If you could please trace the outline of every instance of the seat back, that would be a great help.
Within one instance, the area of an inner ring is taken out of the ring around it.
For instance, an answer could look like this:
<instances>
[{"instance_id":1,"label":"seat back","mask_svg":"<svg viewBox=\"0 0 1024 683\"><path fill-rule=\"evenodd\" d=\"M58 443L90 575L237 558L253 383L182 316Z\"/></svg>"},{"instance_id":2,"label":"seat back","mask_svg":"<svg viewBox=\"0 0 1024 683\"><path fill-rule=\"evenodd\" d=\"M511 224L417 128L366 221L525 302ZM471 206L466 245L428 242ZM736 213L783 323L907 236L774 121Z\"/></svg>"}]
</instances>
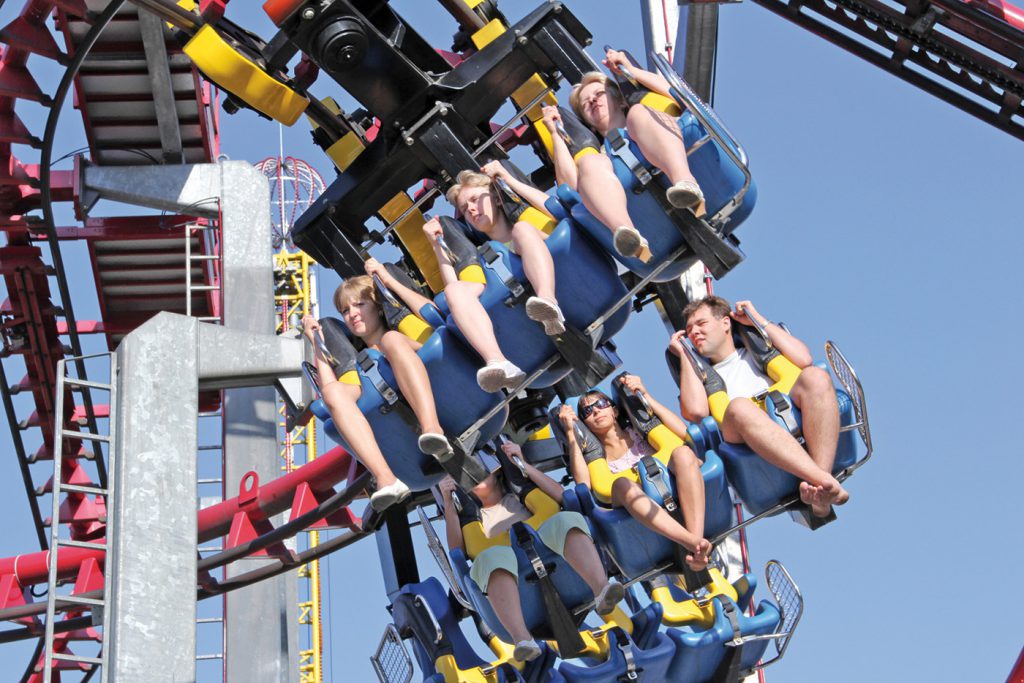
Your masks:
<instances>
[{"instance_id":1,"label":"seat back","mask_svg":"<svg viewBox=\"0 0 1024 683\"><path fill-rule=\"evenodd\" d=\"M466 681L488 681L510 683L525 680L508 656L492 661L483 660L468 642L452 609L451 603L437 578L431 576L425 582L403 585L392 606L392 613L396 627L403 637L412 636L416 655L420 668L426 677L435 671L447 683ZM493 673L485 673L485 669Z\"/></svg>"},{"instance_id":2,"label":"seat back","mask_svg":"<svg viewBox=\"0 0 1024 683\"><path fill-rule=\"evenodd\" d=\"M558 353L556 346L544 333L543 326L527 318L524 303L530 291L522 260L505 245L492 241L486 243L481 257L473 264L460 262L460 272L472 273L472 281L481 281L476 273L480 272L486 287L480 299L493 324L495 335L507 358L530 375ZM546 241L555 268L556 296L568 324L582 331L625 296L627 292L608 256L582 236L568 220L561 220ZM608 340L624 326L630 313L629 306L623 306L605 322L599 335L592 342L594 347ZM550 386L567 375L571 368L561 359L530 384L533 389ZM453 228L445 233L447 242L461 254L469 240ZM447 312L446 326L461 335L453 316L448 311L447 298L439 297L438 306ZM523 289L517 297L506 282L510 279Z\"/></svg>"},{"instance_id":3,"label":"seat back","mask_svg":"<svg viewBox=\"0 0 1024 683\"><path fill-rule=\"evenodd\" d=\"M761 458L744 444L734 444L723 441L714 421L709 418L701 426L719 445L718 449L728 478L751 514L756 515L771 508L797 493L800 479ZM855 431L840 432L833 469L834 474L855 464L862 450ZM845 391L836 389L836 394L839 410L841 428L855 423L856 419L852 401ZM802 425L801 413L794 406L794 414L798 423Z\"/></svg>"}]
</instances>

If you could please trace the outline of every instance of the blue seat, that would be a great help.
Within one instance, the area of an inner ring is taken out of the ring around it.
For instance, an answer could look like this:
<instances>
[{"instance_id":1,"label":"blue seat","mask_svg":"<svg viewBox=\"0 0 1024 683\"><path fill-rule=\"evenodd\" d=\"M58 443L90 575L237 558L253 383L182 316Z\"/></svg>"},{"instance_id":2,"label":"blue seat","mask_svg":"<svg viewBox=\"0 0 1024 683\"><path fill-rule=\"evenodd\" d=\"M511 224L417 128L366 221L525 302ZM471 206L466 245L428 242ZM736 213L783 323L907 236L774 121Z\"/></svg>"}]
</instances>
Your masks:
<instances>
[{"instance_id":1,"label":"blue seat","mask_svg":"<svg viewBox=\"0 0 1024 683\"><path fill-rule=\"evenodd\" d=\"M566 187L559 188L558 196L570 209L571 215L591 237L628 269L642 277L647 276L685 243L681 233L654 196L646 192L626 162L611 154L614 171L626 192L628 212L636 228L648 240L653 256L646 264L635 258L620 257L612 246L612 232L586 210L577 193ZM718 141L713 138L688 155L688 163L705 196L707 216L712 217L735 199L746 181L744 173L725 152ZM748 217L756 202L756 187L752 182L738 207L732 212L724 226L723 234L730 234ZM688 110L676 120L688 149L706 134L704 128ZM660 272L654 281L666 282L676 279L695 261L691 258L685 258ZM649 168L653 168L644 157L637 144L631 140L627 146L637 160ZM653 180L664 187L668 186L667 178L661 173ZM610 144L606 140L605 149L611 150Z\"/></svg>"},{"instance_id":2,"label":"blue seat","mask_svg":"<svg viewBox=\"0 0 1024 683\"><path fill-rule=\"evenodd\" d=\"M493 680L500 683L528 682L541 680L545 671L554 665L555 653L542 643L542 656L518 667L509 659L510 648L498 643L488 643L504 654L493 662L482 659L470 645L463 632L444 588L437 578L431 577L422 582L403 586L393 603L392 612L396 628L403 637L412 636L414 654L425 681L484 680L479 668L497 665ZM439 640L434 632L431 617L436 621L441 633Z\"/></svg>"},{"instance_id":3,"label":"blue seat","mask_svg":"<svg viewBox=\"0 0 1024 683\"><path fill-rule=\"evenodd\" d=\"M800 480L793 475L779 468L760 457L744 444L734 444L724 441L713 418L704 418L701 425L712 447L718 451L725 466L727 477L739 494L749 512L753 515L759 514L797 494ZM833 473L838 473L854 464L863 453L855 429L840 433ZM837 389L836 394L839 407L840 423L843 427L854 424L856 420L853 402L845 391ZM766 400L766 408L770 416L775 417L772 402ZM794 416L802 427L799 410L793 405Z\"/></svg>"},{"instance_id":4,"label":"blue seat","mask_svg":"<svg viewBox=\"0 0 1024 683\"><path fill-rule=\"evenodd\" d=\"M460 434L501 401L501 395L484 392L476 383L476 373L479 363L472 351L445 327L436 327L417 353L424 363L436 398L436 407L441 426L450 437ZM400 411L393 408L364 369L360 367L358 371L362 392L357 404L371 426L381 451L396 476L414 490L424 490L441 480L446 474L434 458L419 451L417 446L418 428L407 421ZM327 436L349 448L336 429L326 405L319 399L311 404L312 411L324 423ZM387 360L378 351L366 350L367 357L374 362L381 378L397 393L398 387L393 372ZM488 441L498 434L507 419L507 407L500 410L480 428L481 441ZM460 400L444 400L457 396Z\"/></svg>"},{"instance_id":5,"label":"blue seat","mask_svg":"<svg viewBox=\"0 0 1024 683\"><path fill-rule=\"evenodd\" d=\"M617 275L615 265L607 254L593 244L568 220L560 220L546 241L554 263L556 280L556 295L568 325L582 331L608 310L628 292ZM513 294L504 281L502 270L524 286L528 283L521 259L503 244L491 240L487 243L497 260L479 259L486 279L486 288L480 299L491 319L497 339L508 359L530 374L557 353L554 343L544 334L543 327L526 316L523 301L513 307L505 304ZM609 339L625 325L630 313L630 306L622 306L604 325L598 338L593 341L594 348ZM529 386L536 388L549 387L571 371L569 364L561 359ZM435 300L445 317L445 325L461 336L442 292Z\"/></svg>"},{"instance_id":6,"label":"blue seat","mask_svg":"<svg viewBox=\"0 0 1024 683\"><path fill-rule=\"evenodd\" d=\"M675 644L675 654L664 680L679 683L703 683L715 680L715 674L728 654L729 643L733 640L734 632L725 610L727 606L732 609L738 624L740 637L771 634L775 632L780 622L780 612L772 602L761 601L754 615L748 615L745 610L752 594L753 588L738 605L726 597L720 596L713 599L715 619L713 627L702 629L689 626L668 628L665 633ZM762 657L770 640L764 639L745 643L740 654L740 671L750 670Z\"/></svg>"},{"instance_id":7,"label":"blue seat","mask_svg":"<svg viewBox=\"0 0 1024 683\"><path fill-rule=\"evenodd\" d=\"M575 492L582 513L589 518L596 534L595 538L608 552L625 577L633 578L673 560L674 548L672 541L648 529L635 519L624 509L600 503L588 486L576 485ZM732 527L734 523L733 503L722 461L710 446L704 433L696 424L687 427L689 444L702 463L701 470L705 491L705 538L711 538ZM679 501L679 494L675 478L664 463L669 454L659 451L652 459L659 468L662 481L669 483L673 496ZM600 460L588 465L592 482L607 489L605 497L609 497L611 486L610 478L623 475L609 475L607 468L594 467ZM662 496L648 477L644 467L637 466L636 470L640 484L647 495L660 504L664 503ZM565 439L555 409L549 413L551 424L556 437L564 444ZM623 403L621 394L617 387L611 391L622 413L628 414L628 409ZM596 441L584 425L579 424L580 432L589 443ZM678 438L659 422L656 429L671 436L674 443L679 443ZM576 410L579 397L570 399L568 403Z\"/></svg>"},{"instance_id":8,"label":"blue seat","mask_svg":"<svg viewBox=\"0 0 1024 683\"><path fill-rule=\"evenodd\" d=\"M639 674L639 680L648 681L665 681L675 650L675 645L664 633L658 632L646 646L641 646L621 629L614 629L609 632L610 642L606 658L600 662L587 661L577 664L570 661L563 662L556 671L552 671L550 681L576 683L616 683L628 679L630 673Z\"/></svg>"}]
</instances>

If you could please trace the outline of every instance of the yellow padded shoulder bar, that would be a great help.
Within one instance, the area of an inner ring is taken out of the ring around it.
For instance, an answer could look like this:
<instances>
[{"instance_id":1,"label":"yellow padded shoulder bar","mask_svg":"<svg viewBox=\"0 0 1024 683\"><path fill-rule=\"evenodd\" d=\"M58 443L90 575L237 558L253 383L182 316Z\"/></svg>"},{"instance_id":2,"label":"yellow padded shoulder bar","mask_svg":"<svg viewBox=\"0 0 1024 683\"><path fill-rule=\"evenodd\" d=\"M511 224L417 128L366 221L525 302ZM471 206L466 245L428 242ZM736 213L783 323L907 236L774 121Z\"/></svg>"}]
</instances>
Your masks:
<instances>
[{"instance_id":1,"label":"yellow padded shoulder bar","mask_svg":"<svg viewBox=\"0 0 1024 683\"><path fill-rule=\"evenodd\" d=\"M233 48L211 25L206 24L188 41L183 50L200 70L211 80L262 113L288 126L292 125L310 103L305 97L269 75L256 64Z\"/></svg>"},{"instance_id":2,"label":"yellow padded shoulder bar","mask_svg":"<svg viewBox=\"0 0 1024 683\"><path fill-rule=\"evenodd\" d=\"M527 495L524 500L524 505L534 514L525 523L537 530L545 521L561 510L559 503L554 500L538 488L534 488Z\"/></svg>"},{"instance_id":3,"label":"yellow padded shoulder bar","mask_svg":"<svg viewBox=\"0 0 1024 683\"><path fill-rule=\"evenodd\" d=\"M508 533L503 533L490 538L485 535L482 524L479 520L473 520L466 524L462 528L463 538L467 556L471 559L475 559L484 551L491 547L500 546L510 546L510 538Z\"/></svg>"},{"instance_id":4,"label":"yellow padded shoulder bar","mask_svg":"<svg viewBox=\"0 0 1024 683\"><path fill-rule=\"evenodd\" d=\"M463 269L458 275L458 280L469 282L475 282L486 285L486 277L481 266L478 264L472 264Z\"/></svg>"},{"instance_id":5,"label":"yellow padded shoulder bar","mask_svg":"<svg viewBox=\"0 0 1024 683\"><path fill-rule=\"evenodd\" d=\"M765 371L773 382L768 391L779 391L788 395L791 391L802 370L786 357L780 354L768 362ZM720 391L708 397L709 409L711 415L719 425L723 422L726 410L730 401L725 391ZM763 402L758 402L759 406L764 407Z\"/></svg>"},{"instance_id":6,"label":"yellow padded shoulder bar","mask_svg":"<svg viewBox=\"0 0 1024 683\"><path fill-rule=\"evenodd\" d=\"M534 207L531 206L526 208L520 216L519 220L527 222L543 232L550 235L557 225L557 221L555 219Z\"/></svg>"},{"instance_id":7,"label":"yellow padded shoulder bar","mask_svg":"<svg viewBox=\"0 0 1024 683\"><path fill-rule=\"evenodd\" d=\"M653 109L667 114L674 117L681 116L682 111L675 100L659 93L649 92L639 102Z\"/></svg>"},{"instance_id":8,"label":"yellow padded shoulder bar","mask_svg":"<svg viewBox=\"0 0 1024 683\"><path fill-rule=\"evenodd\" d=\"M774 391L778 391L789 394L802 371L797 365L781 354L767 362L766 371L769 376L775 383L769 388Z\"/></svg>"},{"instance_id":9,"label":"yellow padded shoulder bar","mask_svg":"<svg viewBox=\"0 0 1024 683\"><path fill-rule=\"evenodd\" d=\"M625 477L639 484L639 476L635 467L616 473L612 473L605 458L598 458L587 464L591 482L591 489L596 499L600 502L607 505L611 503L611 495L614 482L621 477ZM658 425L648 435L648 441L656 451L652 456L667 466L673 450L686 442L664 425Z\"/></svg>"},{"instance_id":10,"label":"yellow padded shoulder bar","mask_svg":"<svg viewBox=\"0 0 1024 683\"><path fill-rule=\"evenodd\" d=\"M411 314L404 317L400 322L398 326L398 331L413 340L421 344L425 342L429 338L433 331L433 327L415 314Z\"/></svg>"},{"instance_id":11,"label":"yellow padded shoulder bar","mask_svg":"<svg viewBox=\"0 0 1024 683\"><path fill-rule=\"evenodd\" d=\"M349 370L340 377L337 380L342 383L357 386L361 386L361 382L357 370Z\"/></svg>"},{"instance_id":12,"label":"yellow padded shoulder bar","mask_svg":"<svg viewBox=\"0 0 1024 683\"><path fill-rule=\"evenodd\" d=\"M730 401L728 394L724 391L718 391L708 397L709 409L712 416L719 425L723 422L725 413Z\"/></svg>"},{"instance_id":13,"label":"yellow padded shoulder bar","mask_svg":"<svg viewBox=\"0 0 1024 683\"><path fill-rule=\"evenodd\" d=\"M511 546L509 532L498 534L491 539L485 536L481 521L474 520L462 526L463 538L467 556L471 559L475 559L481 553L488 548L495 546ZM535 529L539 528L544 522L560 510L559 504L538 488L530 490L523 502L525 506L533 515L524 522Z\"/></svg>"},{"instance_id":14,"label":"yellow padded shoulder bar","mask_svg":"<svg viewBox=\"0 0 1024 683\"><path fill-rule=\"evenodd\" d=\"M468 669L460 669L453 654L439 656L435 662L435 668L444 678L445 683L497 683L498 670L494 669L488 674L483 673L481 666Z\"/></svg>"}]
</instances>

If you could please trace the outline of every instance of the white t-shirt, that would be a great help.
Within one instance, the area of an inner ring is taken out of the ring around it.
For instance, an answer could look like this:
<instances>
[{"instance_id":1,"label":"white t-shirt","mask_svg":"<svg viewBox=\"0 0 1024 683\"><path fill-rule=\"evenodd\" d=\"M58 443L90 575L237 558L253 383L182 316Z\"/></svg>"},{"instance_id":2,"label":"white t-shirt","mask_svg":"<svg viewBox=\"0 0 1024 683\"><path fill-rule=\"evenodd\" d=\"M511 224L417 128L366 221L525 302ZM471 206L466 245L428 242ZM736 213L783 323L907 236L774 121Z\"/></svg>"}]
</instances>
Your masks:
<instances>
[{"instance_id":1,"label":"white t-shirt","mask_svg":"<svg viewBox=\"0 0 1024 683\"><path fill-rule=\"evenodd\" d=\"M492 538L497 535L508 531L515 522L524 521L530 518L533 514L522 503L514 493L506 493L496 505L480 508L480 518L484 533L487 538Z\"/></svg>"},{"instance_id":2,"label":"white t-shirt","mask_svg":"<svg viewBox=\"0 0 1024 683\"><path fill-rule=\"evenodd\" d=\"M725 383L727 393L730 399L741 398L750 398L768 390L770 385L769 377L763 372L746 348L740 348L720 362L712 365Z\"/></svg>"}]
</instances>

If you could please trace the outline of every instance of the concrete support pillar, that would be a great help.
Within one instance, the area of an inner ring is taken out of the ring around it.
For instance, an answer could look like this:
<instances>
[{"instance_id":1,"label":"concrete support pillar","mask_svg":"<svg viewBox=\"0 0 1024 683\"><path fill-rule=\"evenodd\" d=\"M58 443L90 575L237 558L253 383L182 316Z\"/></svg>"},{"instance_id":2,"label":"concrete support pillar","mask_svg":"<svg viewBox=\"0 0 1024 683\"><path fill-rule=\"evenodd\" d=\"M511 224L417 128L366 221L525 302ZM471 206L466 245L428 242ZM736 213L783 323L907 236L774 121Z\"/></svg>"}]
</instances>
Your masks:
<instances>
[{"instance_id":1,"label":"concrete support pillar","mask_svg":"<svg viewBox=\"0 0 1024 683\"><path fill-rule=\"evenodd\" d=\"M83 166L80 203L87 209L101 198L201 216L218 217L222 228L222 280L225 328L260 335L274 334L273 281L268 187L266 178L247 162L230 161L217 164L102 168ZM292 683L298 680L297 588L295 574L289 573L228 595L225 615L227 632L226 668L228 681L260 681ZM271 386L229 390L225 394L225 468L226 496L237 495L233 488L245 473L254 469L263 482L279 476L276 398ZM255 568L255 563L232 570L240 572Z\"/></svg>"},{"instance_id":2,"label":"concrete support pillar","mask_svg":"<svg viewBox=\"0 0 1024 683\"><path fill-rule=\"evenodd\" d=\"M126 337L117 350L118 375L114 483L110 529L111 549L105 646L110 649L104 681L153 680L188 681L195 677L196 516L195 511L198 390L197 321L179 316L159 314Z\"/></svg>"}]
</instances>

